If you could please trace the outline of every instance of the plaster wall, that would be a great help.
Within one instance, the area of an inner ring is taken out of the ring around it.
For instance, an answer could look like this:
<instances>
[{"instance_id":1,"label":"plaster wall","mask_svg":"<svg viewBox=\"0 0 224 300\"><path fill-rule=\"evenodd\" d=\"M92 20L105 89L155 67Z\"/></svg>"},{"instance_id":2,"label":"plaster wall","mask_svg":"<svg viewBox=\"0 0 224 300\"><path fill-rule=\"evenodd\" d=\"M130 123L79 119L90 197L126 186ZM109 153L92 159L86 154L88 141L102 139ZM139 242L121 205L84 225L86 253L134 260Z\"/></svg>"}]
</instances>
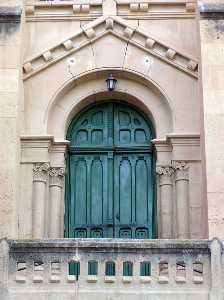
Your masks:
<instances>
[{"instance_id":1,"label":"plaster wall","mask_svg":"<svg viewBox=\"0 0 224 300\"><path fill-rule=\"evenodd\" d=\"M21 9L22 1L1 1L0 6L0 13L1 17L0 28L0 111L0 138L1 142L0 151L0 162L1 166L0 171L0 180L1 184L0 191L0 236L17 236L18 225L17 212L18 186L18 173L20 157L19 124L19 110L22 104L23 94L21 87L22 85L21 68L22 58L21 46L22 42L22 32ZM7 13L9 13L10 17L7 17ZM6 14L5 18L2 17Z\"/></svg>"},{"instance_id":2,"label":"plaster wall","mask_svg":"<svg viewBox=\"0 0 224 300\"><path fill-rule=\"evenodd\" d=\"M201 15L200 27L202 59L202 80L203 90L204 112L205 147L206 157L207 179L208 210L209 226L209 237L218 236L222 238L224 234L223 202L224 198L223 179L224 169L223 142L224 130L223 132L224 112L223 100L224 92L224 58L223 54L224 42L224 18L221 12L223 3L223 1L210 1L206 0L201 2L201 10L207 6L211 9L210 14ZM211 13L215 7L220 13Z\"/></svg>"}]
</instances>

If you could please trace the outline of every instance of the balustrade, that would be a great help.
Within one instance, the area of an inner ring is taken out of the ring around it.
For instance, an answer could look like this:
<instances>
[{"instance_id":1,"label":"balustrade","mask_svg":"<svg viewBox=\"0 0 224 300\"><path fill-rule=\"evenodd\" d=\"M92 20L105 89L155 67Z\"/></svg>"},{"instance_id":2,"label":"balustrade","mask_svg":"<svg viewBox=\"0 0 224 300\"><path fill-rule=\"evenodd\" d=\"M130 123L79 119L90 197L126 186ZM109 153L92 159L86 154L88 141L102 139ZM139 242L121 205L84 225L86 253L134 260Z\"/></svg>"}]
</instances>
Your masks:
<instances>
[{"instance_id":1,"label":"balustrade","mask_svg":"<svg viewBox=\"0 0 224 300\"><path fill-rule=\"evenodd\" d=\"M134 297L133 299L141 299L142 295L155 297L168 294L185 299L187 295L207 299L211 286L211 255L208 241L140 240L96 239L59 239L61 240L9 241L9 259L8 290L19 299L29 299L30 291L32 291L32 299L41 299L50 293L52 298L57 294L61 295L62 299L70 299L72 293L80 295L81 299L89 299L97 296L99 292L103 300L116 293L116 299L123 299L123 295Z\"/></svg>"}]
</instances>

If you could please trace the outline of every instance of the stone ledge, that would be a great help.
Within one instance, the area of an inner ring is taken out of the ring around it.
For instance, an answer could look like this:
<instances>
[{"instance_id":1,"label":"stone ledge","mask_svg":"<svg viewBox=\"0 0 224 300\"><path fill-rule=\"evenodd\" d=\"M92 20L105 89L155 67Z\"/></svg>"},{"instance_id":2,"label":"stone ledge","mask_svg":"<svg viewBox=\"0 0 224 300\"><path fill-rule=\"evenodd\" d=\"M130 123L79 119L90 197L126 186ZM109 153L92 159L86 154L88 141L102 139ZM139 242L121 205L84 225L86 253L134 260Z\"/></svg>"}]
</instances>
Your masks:
<instances>
[{"instance_id":1,"label":"stone ledge","mask_svg":"<svg viewBox=\"0 0 224 300\"><path fill-rule=\"evenodd\" d=\"M42 251L47 252L51 252L53 248L55 252L56 251L63 252L66 250L68 252L74 252L74 249L80 248L78 249L86 251L106 252L104 251L120 252L127 251L136 253L136 252L143 252L147 251L147 253L161 252L170 253L183 252L183 250L186 255L186 251L190 252L209 253L209 246L210 242L207 240L147 240L125 239L87 239L89 238L84 239L78 238L72 239L68 239L53 239L31 240L8 240L9 247L11 252L38 252Z\"/></svg>"},{"instance_id":2,"label":"stone ledge","mask_svg":"<svg viewBox=\"0 0 224 300\"><path fill-rule=\"evenodd\" d=\"M0 5L0 23L11 22L20 22L21 17L22 13L22 8L20 6L10 7L1 7Z\"/></svg>"}]
</instances>

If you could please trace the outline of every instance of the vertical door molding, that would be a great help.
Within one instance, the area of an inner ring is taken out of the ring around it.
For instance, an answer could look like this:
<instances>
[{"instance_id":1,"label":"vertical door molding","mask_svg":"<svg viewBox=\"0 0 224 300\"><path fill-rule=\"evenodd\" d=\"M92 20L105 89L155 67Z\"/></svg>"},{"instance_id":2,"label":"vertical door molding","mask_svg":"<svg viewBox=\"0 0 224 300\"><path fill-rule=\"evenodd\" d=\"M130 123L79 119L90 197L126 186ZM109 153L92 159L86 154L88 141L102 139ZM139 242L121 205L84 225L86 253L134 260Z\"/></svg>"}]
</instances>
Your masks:
<instances>
[{"instance_id":1,"label":"vertical door molding","mask_svg":"<svg viewBox=\"0 0 224 300\"><path fill-rule=\"evenodd\" d=\"M49 212L50 216L49 231L49 237L52 238L60 238L61 236L61 224L62 202L62 195L63 187L64 183L65 169L61 167L51 167L49 170L49 192L50 208Z\"/></svg>"},{"instance_id":2,"label":"vertical door molding","mask_svg":"<svg viewBox=\"0 0 224 300\"><path fill-rule=\"evenodd\" d=\"M32 229L32 235L34 239L44 238L45 222L45 215L46 193L46 186L48 178L48 172L50 165L47 163L35 163L33 169L33 205L32 212L33 216Z\"/></svg>"},{"instance_id":3,"label":"vertical door molding","mask_svg":"<svg viewBox=\"0 0 224 300\"><path fill-rule=\"evenodd\" d=\"M190 237L189 226L189 171L189 166L185 163L187 162L176 162L174 165L175 172L175 176L176 198L177 220L177 238L180 239L185 239Z\"/></svg>"},{"instance_id":4,"label":"vertical door molding","mask_svg":"<svg viewBox=\"0 0 224 300\"><path fill-rule=\"evenodd\" d=\"M160 208L160 216L161 238L167 239L172 238L173 232L172 234L173 214L173 177L174 171L173 167L169 166L157 166L156 171L157 174L159 178Z\"/></svg>"}]
</instances>

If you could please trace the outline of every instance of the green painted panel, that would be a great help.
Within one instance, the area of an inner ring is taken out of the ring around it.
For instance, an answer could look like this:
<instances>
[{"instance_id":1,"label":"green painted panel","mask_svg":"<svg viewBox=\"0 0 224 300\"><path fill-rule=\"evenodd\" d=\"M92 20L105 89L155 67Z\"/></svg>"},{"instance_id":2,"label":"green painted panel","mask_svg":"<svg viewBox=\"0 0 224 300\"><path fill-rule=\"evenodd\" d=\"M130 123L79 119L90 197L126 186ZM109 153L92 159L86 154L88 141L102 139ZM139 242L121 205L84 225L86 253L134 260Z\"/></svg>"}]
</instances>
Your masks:
<instances>
[{"instance_id":1,"label":"green painted panel","mask_svg":"<svg viewBox=\"0 0 224 300\"><path fill-rule=\"evenodd\" d=\"M88 275L98 275L98 262L96 261L89 261L88 264Z\"/></svg>"},{"instance_id":2,"label":"green painted panel","mask_svg":"<svg viewBox=\"0 0 224 300\"><path fill-rule=\"evenodd\" d=\"M150 154L126 153L125 155L117 154L115 155L114 166L114 211L115 233L115 237L126 238L152 238L153 230L152 226L153 218L153 187L151 183L152 171L151 165L152 155Z\"/></svg>"},{"instance_id":3,"label":"green painted panel","mask_svg":"<svg viewBox=\"0 0 224 300\"><path fill-rule=\"evenodd\" d=\"M115 276L116 274L115 266L115 262L106 262L105 275L108 276Z\"/></svg>"},{"instance_id":4,"label":"green painted panel","mask_svg":"<svg viewBox=\"0 0 224 300\"><path fill-rule=\"evenodd\" d=\"M109 237L132 238L152 238L154 217L153 165L153 158L151 150L151 141L153 137L152 127L147 122L143 115L131 107L118 103L105 103L87 109L74 119L69 128L67 139L71 141L66 188L67 202L66 206L67 226L66 236L83 238L88 237L96 238Z\"/></svg>"},{"instance_id":5,"label":"green painted panel","mask_svg":"<svg viewBox=\"0 0 224 300\"><path fill-rule=\"evenodd\" d=\"M140 265L140 276L151 276L151 263L149 262L141 262Z\"/></svg>"},{"instance_id":6,"label":"green painted panel","mask_svg":"<svg viewBox=\"0 0 224 300\"><path fill-rule=\"evenodd\" d=\"M136 161L135 170L135 174L136 182L135 180L136 188L136 196L135 201L136 201L135 205L136 217L136 223L147 223L148 219L148 185L149 177L148 170L146 162L143 157L139 157Z\"/></svg>"},{"instance_id":7,"label":"green painted panel","mask_svg":"<svg viewBox=\"0 0 224 300\"><path fill-rule=\"evenodd\" d=\"M133 276L133 263L131 262L123 262L123 276Z\"/></svg>"},{"instance_id":8,"label":"green painted panel","mask_svg":"<svg viewBox=\"0 0 224 300\"><path fill-rule=\"evenodd\" d=\"M91 170L91 187L90 185L91 193L91 203L90 207L91 211L91 218L90 222L93 224L103 224L103 167L102 162L100 159L96 159L92 161Z\"/></svg>"},{"instance_id":9,"label":"green painted panel","mask_svg":"<svg viewBox=\"0 0 224 300\"><path fill-rule=\"evenodd\" d=\"M132 216L132 210L131 212L132 204L132 171L131 164L127 157L122 157L119 164L119 188L118 186L119 192L119 200L118 198L119 204L119 210L116 216L116 217L121 223L126 224L130 224L132 221L131 214ZM114 167L118 169L118 166Z\"/></svg>"},{"instance_id":10,"label":"green painted panel","mask_svg":"<svg viewBox=\"0 0 224 300\"><path fill-rule=\"evenodd\" d=\"M80 262L70 262L69 265L69 275L73 275L76 276L76 280L78 280L80 273Z\"/></svg>"}]
</instances>

